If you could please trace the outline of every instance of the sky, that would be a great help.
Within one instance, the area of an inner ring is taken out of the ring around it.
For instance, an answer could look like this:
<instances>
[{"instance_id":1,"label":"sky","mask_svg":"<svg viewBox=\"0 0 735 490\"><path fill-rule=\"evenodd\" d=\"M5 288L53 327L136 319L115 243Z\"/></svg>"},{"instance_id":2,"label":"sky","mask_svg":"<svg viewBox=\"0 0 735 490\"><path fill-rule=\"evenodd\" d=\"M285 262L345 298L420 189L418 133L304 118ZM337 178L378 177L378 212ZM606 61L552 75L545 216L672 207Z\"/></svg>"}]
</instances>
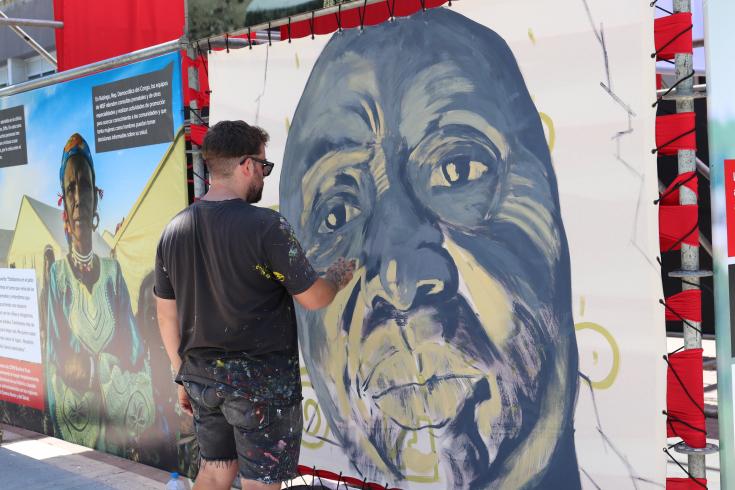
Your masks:
<instances>
[{"instance_id":1,"label":"sky","mask_svg":"<svg viewBox=\"0 0 735 490\"><path fill-rule=\"evenodd\" d=\"M114 232L115 226L130 210L169 146L167 143L101 153L96 153L93 129L92 87L159 70L173 63L172 106L175 132L183 123L183 109L179 55L174 53L70 81L45 87L8 97L0 98L0 110L21 105L25 106L28 165L0 169L0 229L14 229L22 196L27 195L56 208L60 191L59 172L63 149L69 137L76 132L83 136L92 150L98 187L104 190L104 197L99 203L100 233L105 229Z\"/></svg>"}]
</instances>

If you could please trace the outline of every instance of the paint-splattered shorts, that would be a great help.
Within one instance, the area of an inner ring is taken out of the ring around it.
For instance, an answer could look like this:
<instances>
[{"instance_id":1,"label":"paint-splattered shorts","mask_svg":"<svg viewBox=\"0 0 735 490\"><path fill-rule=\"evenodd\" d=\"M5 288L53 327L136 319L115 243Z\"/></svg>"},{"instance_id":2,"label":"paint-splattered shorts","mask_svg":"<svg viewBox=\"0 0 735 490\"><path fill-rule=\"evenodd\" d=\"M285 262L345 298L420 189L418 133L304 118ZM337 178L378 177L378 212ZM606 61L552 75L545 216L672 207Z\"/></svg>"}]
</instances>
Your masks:
<instances>
[{"instance_id":1,"label":"paint-splattered shorts","mask_svg":"<svg viewBox=\"0 0 735 490\"><path fill-rule=\"evenodd\" d=\"M188 393L194 415L194 424L202 461L207 462L238 461L241 478L268 483L274 483L289 480L298 476L297 472L303 424L299 381L298 397L288 399L254 396L243 389L242 383L231 384L203 376L201 367L186 362L178 378ZM226 361L220 370L226 370L232 378L232 373L240 371L241 363Z\"/></svg>"}]
</instances>

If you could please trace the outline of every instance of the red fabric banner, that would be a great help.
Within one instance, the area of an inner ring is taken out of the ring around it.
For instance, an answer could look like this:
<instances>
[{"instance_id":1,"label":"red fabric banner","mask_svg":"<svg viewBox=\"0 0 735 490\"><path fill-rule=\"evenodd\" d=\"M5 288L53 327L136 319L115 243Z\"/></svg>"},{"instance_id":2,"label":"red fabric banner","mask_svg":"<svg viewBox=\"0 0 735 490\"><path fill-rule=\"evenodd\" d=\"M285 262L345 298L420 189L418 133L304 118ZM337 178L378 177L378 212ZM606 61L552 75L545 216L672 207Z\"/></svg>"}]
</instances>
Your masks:
<instances>
[{"instance_id":1,"label":"red fabric banner","mask_svg":"<svg viewBox=\"0 0 735 490\"><path fill-rule=\"evenodd\" d=\"M701 290L697 289L683 291L666 298L666 304L668 307L665 314L666 320L673 321L681 321L681 317L689 321L698 322L702 322L701 305ZM678 313L678 317L674 312Z\"/></svg>"},{"instance_id":2,"label":"red fabric banner","mask_svg":"<svg viewBox=\"0 0 735 490\"><path fill-rule=\"evenodd\" d=\"M696 481L692 479L687 477L688 478L666 478L666 490L702 490L707 488L707 480L702 478L697 478Z\"/></svg>"},{"instance_id":3,"label":"red fabric banner","mask_svg":"<svg viewBox=\"0 0 735 490\"><path fill-rule=\"evenodd\" d=\"M676 114L660 116L656 117L656 144L658 152L663 155L676 155L679 150L696 150L695 116L694 112Z\"/></svg>"},{"instance_id":4,"label":"red fabric banner","mask_svg":"<svg viewBox=\"0 0 735 490\"><path fill-rule=\"evenodd\" d=\"M694 246L698 245L699 241L698 216L698 205L672 206L662 206L659 206L659 221L660 251L667 252L674 250L680 250L682 243Z\"/></svg>"},{"instance_id":5,"label":"red fabric banner","mask_svg":"<svg viewBox=\"0 0 735 490\"><path fill-rule=\"evenodd\" d=\"M692 22L692 13L677 13L669 16L654 19L655 47L658 60L669 60L674 58L676 53L693 53Z\"/></svg>"},{"instance_id":6,"label":"red fabric banner","mask_svg":"<svg viewBox=\"0 0 735 490\"><path fill-rule=\"evenodd\" d=\"M698 195L698 178L696 172L686 172L678 175L662 194L660 204L666 206L674 206L679 205L680 199L680 187L686 187Z\"/></svg>"},{"instance_id":7,"label":"red fabric banner","mask_svg":"<svg viewBox=\"0 0 735 490\"><path fill-rule=\"evenodd\" d=\"M190 140L195 144L202 147L203 140L208 128L202 125L190 124Z\"/></svg>"},{"instance_id":8,"label":"red fabric banner","mask_svg":"<svg viewBox=\"0 0 735 490\"><path fill-rule=\"evenodd\" d=\"M705 417L703 412L704 400L702 355L703 349L688 349L672 354L668 357L669 365L667 376L667 437L681 437L688 446L696 448L703 448L706 444Z\"/></svg>"},{"instance_id":9,"label":"red fabric banner","mask_svg":"<svg viewBox=\"0 0 735 490\"><path fill-rule=\"evenodd\" d=\"M180 38L184 31L184 2L180 0L136 0L114 1L84 0L54 0L54 16L56 20L64 22L64 27L56 30L56 39L58 71L63 71Z\"/></svg>"},{"instance_id":10,"label":"red fabric banner","mask_svg":"<svg viewBox=\"0 0 735 490\"><path fill-rule=\"evenodd\" d=\"M184 104L187 108L192 99L197 100L197 107L200 109L204 107L209 107L210 103L210 90L208 80L208 62L205 57L199 56L194 60L189 58L184 51L182 54L182 78L186 87L188 84L188 68L194 66L197 70L200 90L196 91L190 88L184 90Z\"/></svg>"},{"instance_id":11,"label":"red fabric banner","mask_svg":"<svg viewBox=\"0 0 735 490\"><path fill-rule=\"evenodd\" d=\"M303 21L292 23L281 27L281 39L292 39L301 38L312 35L328 34L335 31L339 28L345 29L379 24L388 20L391 16L396 17L410 16L423 8L434 8L444 4L447 0L424 0L423 6L421 0L386 0L388 1L361 7L346 9L333 15L326 15Z\"/></svg>"},{"instance_id":12,"label":"red fabric banner","mask_svg":"<svg viewBox=\"0 0 735 490\"><path fill-rule=\"evenodd\" d=\"M321 479L330 480L334 482L340 482L345 485L348 485L355 488L370 490L400 490L397 488L389 488L387 484L383 485L377 484L379 483L369 482L356 478L334 473L330 471L307 467L299 464L298 469L299 474L304 475L312 475Z\"/></svg>"}]
</instances>

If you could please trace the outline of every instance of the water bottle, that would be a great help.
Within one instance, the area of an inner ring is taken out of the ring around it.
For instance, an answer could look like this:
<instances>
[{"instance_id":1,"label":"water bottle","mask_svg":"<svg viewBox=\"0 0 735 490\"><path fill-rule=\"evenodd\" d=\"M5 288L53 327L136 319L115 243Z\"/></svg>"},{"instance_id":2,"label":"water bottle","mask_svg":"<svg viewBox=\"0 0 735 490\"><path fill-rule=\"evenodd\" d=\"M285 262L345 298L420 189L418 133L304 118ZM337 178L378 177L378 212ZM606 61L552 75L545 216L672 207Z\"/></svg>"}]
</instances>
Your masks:
<instances>
[{"instance_id":1,"label":"water bottle","mask_svg":"<svg viewBox=\"0 0 735 490\"><path fill-rule=\"evenodd\" d=\"M170 480L166 483L166 490L186 490L186 488L183 481L179 479L179 474L176 472L172 472Z\"/></svg>"}]
</instances>

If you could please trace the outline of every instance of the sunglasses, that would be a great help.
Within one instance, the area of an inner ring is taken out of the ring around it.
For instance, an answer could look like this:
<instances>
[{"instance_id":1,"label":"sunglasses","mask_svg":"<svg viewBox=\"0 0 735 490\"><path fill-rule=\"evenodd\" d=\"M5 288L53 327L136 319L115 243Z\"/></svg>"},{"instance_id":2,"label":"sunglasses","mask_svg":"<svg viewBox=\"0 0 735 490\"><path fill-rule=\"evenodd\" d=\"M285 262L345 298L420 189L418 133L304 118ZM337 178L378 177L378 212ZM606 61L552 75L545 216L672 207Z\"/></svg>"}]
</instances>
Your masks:
<instances>
[{"instance_id":1,"label":"sunglasses","mask_svg":"<svg viewBox=\"0 0 735 490\"><path fill-rule=\"evenodd\" d=\"M249 155L245 155L238 165L244 164L248 159L250 159L262 165L263 167L263 175L267 177L270 175L275 165L274 163L264 159L261 159L257 157Z\"/></svg>"}]
</instances>

